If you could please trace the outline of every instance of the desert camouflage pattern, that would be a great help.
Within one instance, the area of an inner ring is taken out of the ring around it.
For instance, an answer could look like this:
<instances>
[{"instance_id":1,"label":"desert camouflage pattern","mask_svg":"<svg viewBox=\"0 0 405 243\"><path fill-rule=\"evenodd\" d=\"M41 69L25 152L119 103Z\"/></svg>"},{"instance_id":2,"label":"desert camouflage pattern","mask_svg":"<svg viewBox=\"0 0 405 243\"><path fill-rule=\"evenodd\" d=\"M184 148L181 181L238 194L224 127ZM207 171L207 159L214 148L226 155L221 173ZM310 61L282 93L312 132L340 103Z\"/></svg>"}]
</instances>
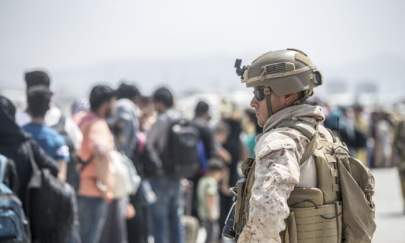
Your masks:
<instances>
[{"instance_id":1,"label":"desert camouflage pattern","mask_svg":"<svg viewBox=\"0 0 405 243\"><path fill-rule=\"evenodd\" d=\"M302 104L286 108L272 115L267 122L264 128L265 133L259 138L256 147L256 155L253 175L254 181L247 190L246 197L242 199L247 202L242 210L246 211L246 215L243 229L238 238L238 243L272 243L281 242L280 233L286 228L285 220L289 215L290 211L287 201L295 186L304 187L316 187L316 171L315 164L312 157L300 165L298 164L310 140L298 131L298 130L286 127L278 127L283 121L297 119L304 120L315 125L320 123L325 119L321 107ZM318 131L329 140L333 140L331 136L321 124Z\"/></svg>"}]
</instances>

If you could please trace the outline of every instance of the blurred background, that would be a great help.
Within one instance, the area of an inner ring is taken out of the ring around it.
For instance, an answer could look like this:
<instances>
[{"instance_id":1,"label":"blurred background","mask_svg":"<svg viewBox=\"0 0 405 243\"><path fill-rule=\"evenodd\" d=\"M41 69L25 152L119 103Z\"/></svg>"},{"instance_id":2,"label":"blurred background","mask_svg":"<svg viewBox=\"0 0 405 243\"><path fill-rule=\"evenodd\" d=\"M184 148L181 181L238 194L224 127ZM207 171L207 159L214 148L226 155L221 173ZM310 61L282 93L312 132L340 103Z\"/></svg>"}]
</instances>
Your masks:
<instances>
[{"instance_id":1,"label":"blurred background","mask_svg":"<svg viewBox=\"0 0 405 243\"><path fill-rule=\"evenodd\" d=\"M235 58L242 58L244 63L249 63L257 56L267 51L288 48L297 48L305 51L312 59L324 76L324 85L315 91L318 100L332 107L350 107L354 104L361 105L366 120L371 121L373 112L391 113L395 104L403 102L404 94L405 61L404 0L363 0L353 1L347 0L333 1L311 0L304 1L238 0L169 0L123 0L109 1L73 0L69 1L55 0L0 0L0 93L12 99L21 110L25 108L25 95L24 72L39 68L47 71L50 75L54 92L53 102L65 111L75 99L86 97L94 84L103 83L116 87L121 80L133 80L144 94L150 94L157 86L165 85L174 92L179 107L186 113L191 113L197 101L201 98L208 100L215 114L223 97L244 108L248 106L252 93L242 85L233 68ZM405 231L401 230L405 223L398 174L391 161L383 161L379 164L369 164L383 169L375 170L377 189L376 197L378 225L375 242L405 242ZM391 115L380 128L393 129ZM378 140L378 135L369 133L369 137ZM375 143L369 139L368 149Z\"/></svg>"}]
</instances>

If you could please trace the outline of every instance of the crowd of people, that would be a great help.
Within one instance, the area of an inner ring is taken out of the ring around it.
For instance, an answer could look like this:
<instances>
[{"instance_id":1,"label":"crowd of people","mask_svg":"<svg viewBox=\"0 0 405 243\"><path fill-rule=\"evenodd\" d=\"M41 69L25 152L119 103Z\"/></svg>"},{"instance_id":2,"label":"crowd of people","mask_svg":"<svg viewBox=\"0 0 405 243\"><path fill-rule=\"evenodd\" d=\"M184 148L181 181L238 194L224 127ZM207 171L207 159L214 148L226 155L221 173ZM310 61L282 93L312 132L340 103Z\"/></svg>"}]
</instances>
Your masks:
<instances>
[{"instance_id":1,"label":"crowd of people","mask_svg":"<svg viewBox=\"0 0 405 243\"><path fill-rule=\"evenodd\" d=\"M256 136L261 133L254 110L248 109L243 110L233 104L225 104L218 120L212 121L211 104L201 99L195 106L193 119L186 119L176 108L173 93L167 87L160 87L149 96L142 94L134 83L123 82L116 88L105 85L97 85L92 88L88 98L77 100L71 104L70 114L64 114L52 101L51 79L45 71L37 70L25 73L27 108L19 112L12 101L4 96L0 96L0 161L7 165L0 170L4 174L3 181L20 200L26 220L24 233L34 242L83 243L144 243L153 241L157 243L176 243L195 242L200 228L205 228L206 243L219 242L228 211L233 203L233 194L231 188L241 176L239 165L242 160L254 157ZM369 111L358 105L347 107L331 107L322 102L327 114L324 125L339 134L352 153L371 167L392 166L391 150L398 122L389 113L381 111Z\"/></svg>"},{"instance_id":2,"label":"crowd of people","mask_svg":"<svg viewBox=\"0 0 405 243\"><path fill-rule=\"evenodd\" d=\"M206 228L206 242L217 242L220 237L220 229L225 221L227 210L232 202L232 194L229 188L238 178L237 165L248 153L241 138L245 126L249 132L245 135L252 151L256 129L254 113L238 114L235 109L227 110L215 126L211 126L210 104L200 100L195 108L193 119L187 119L175 109L175 100L171 91L164 87L158 88L149 96L142 95L133 83L123 82L115 89L106 85L97 85L92 88L88 98L73 102L69 114L64 114L52 101L51 79L45 71L36 70L25 73L27 108L21 111L17 110L10 98L0 96L0 141L0 154L9 168L5 172L4 182L20 199L23 211L27 218L26 233L35 242L84 242L88 243L109 242L161 242L195 242L200 226ZM46 208L54 219L47 223ZM247 117L242 124L242 116ZM34 177L40 182L35 183Z\"/></svg>"},{"instance_id":3,"label":"crowd of people","mask_svg":"<svg viewBox=\"0 0 405 243\"><path fill-rule=\"evenodd\" d=\"M337 106L331 107L326 102L317 102L323 106L326 113L325 126L337 133L350 150L352 154L365 163L369 168L383 168L395 166L395 151L393 150L395 137L397 132L398 125L403 119L404 112L400 101L391 108L373 107L366 107L359 104L355 104L350 106Z\"/></svg>"}]
</instances>

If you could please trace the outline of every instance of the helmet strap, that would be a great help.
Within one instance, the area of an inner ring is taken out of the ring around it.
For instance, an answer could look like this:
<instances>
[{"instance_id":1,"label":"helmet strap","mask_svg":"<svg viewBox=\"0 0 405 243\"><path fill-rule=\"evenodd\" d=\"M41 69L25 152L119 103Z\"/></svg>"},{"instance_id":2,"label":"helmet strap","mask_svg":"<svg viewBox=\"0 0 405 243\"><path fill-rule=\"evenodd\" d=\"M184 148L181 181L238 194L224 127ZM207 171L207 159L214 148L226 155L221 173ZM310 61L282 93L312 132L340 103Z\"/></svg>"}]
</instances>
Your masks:
<instances>
[{"instance_id":1,"label":"helmet strap","mask_svg":"<svg viewBox=\"0 0 405 243\"><path fill-rule=\"evenodd\" d=\"M273 112L271 100L271 92L272 94L270 87L265 87L264 89L264 93L266 96L266 104L267 106L269 118L273 113Z\"/></svg>"}]
</instances>

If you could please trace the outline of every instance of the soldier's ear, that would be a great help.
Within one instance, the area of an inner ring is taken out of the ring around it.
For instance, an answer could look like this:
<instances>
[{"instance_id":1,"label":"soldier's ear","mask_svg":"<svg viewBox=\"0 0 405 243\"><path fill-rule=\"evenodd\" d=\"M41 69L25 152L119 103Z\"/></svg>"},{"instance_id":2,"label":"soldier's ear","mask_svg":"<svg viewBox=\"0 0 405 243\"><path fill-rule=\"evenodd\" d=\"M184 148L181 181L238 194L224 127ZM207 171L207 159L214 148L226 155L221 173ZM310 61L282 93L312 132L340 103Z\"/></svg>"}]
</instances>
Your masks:
<instances>
[{"instance_id":1,"label":"soldier's ear","mask_svg":"<svg viewBox=\"0 0 405 243\"><path fill-rule=\"evenodd\" d=\"M286 104L289 105L293 104L299 97L299 94L297 93L292 93L294 94L289 94L285 95Z\"/></svg>"}]
</instances>

